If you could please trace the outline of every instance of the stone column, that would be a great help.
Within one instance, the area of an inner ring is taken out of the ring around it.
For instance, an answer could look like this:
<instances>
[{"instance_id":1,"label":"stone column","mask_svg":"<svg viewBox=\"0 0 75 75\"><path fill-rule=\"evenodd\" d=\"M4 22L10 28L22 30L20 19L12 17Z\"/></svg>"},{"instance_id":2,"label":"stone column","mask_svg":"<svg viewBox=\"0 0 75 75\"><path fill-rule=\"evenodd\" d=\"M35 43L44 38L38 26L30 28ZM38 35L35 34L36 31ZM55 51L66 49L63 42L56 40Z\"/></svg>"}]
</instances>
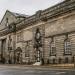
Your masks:
<instances>
[{"instance_id":1,"label":"stone column","mask_svg":"<svg viewBox=\"0 0 75 75\"><path fill-rule=\"evenodd\" d=\"M8 46L8 42L9 40L8 35L7 35L5 48L6 48L5 51L5 58L6 62L4 62L8 64L9 62L9 55Z\"/></svg>"},{"instance_id":2,"label":"stone column","mask_svg":"<svg viewBox=\"0 0 75 75\"><path fill-rule=\"evenodd\" d=\"M13 45L12 43L13 47L13 56L14 54L13 58L14 64L16 61L15 60L15 56L16 44L16 32L14 32L13 35L12 41Z\"/></svg>"}]
</instances>

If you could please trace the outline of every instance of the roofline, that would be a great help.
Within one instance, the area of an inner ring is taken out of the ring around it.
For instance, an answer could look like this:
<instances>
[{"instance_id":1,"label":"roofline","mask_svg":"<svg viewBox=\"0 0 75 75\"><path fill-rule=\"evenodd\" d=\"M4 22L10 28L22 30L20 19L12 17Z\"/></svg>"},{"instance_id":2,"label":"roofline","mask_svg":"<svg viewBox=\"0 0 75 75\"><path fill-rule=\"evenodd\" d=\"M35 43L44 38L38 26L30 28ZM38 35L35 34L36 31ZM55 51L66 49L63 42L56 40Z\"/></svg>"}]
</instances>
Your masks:
<instances>
[{"instance_id":1,"label":"roofline","mask_svg":"<svg viewBox=\"0 0 75 75\"><path fill-rule=\"evenodd\" d=\"M72 12L74 10L75 12L75 1L73 0L66 1L66 0L56 5L42 11L41 10L37 12L33 15L28 17L24 20L21 21L17 23L15 23L17 28L15 29L19 30L22 29L26 27L34 24L41 20L42 21L47 21L49 19L51 19L59 16L66 13ZM9 33L13 31L11 31L7 30L9 31ZM2 33L2 32L1 31L1 33ZM44 20L44 19L45 19L45 20Z\"/></svg>"},{"instance_id":2,"label":"roofline","mask_svg":"<svg viewBox=\"0 0 75 75\"><path fill-rule=\"evenodd\" d=\"M16 17L8 10L7 9L1 21L0 20L0 24L1 24L7 12L11 13L16 19Z\"/></svg>"},{"instance_id":3,"label":"roofline","mask_svg":"<svg viewBox=\"0 0 75 75\"><path fill-rule=\"evenodd\" d=\"M23 20L15 24L17 25L22 22L24 21L26 24L27 20L29 23L31 20L35 20L36 18L37 22L39 20L45 21L41 19L45 19L46 20L51 18L51 19L56 17L57 16L58 16L65 13L75 10L75 1L73 0L69 0L65 1L67 0L64 1L53 6L44 10L40 10L35 13L34 15L30 16ZM50 14L48 17L47 14ZM69 6L73 5L72 6L72 7ZM52 9L52 10L51 11L51 9ZM61 11L61 9L62 9L62 10Z\"/></svg>"}]
</instances>

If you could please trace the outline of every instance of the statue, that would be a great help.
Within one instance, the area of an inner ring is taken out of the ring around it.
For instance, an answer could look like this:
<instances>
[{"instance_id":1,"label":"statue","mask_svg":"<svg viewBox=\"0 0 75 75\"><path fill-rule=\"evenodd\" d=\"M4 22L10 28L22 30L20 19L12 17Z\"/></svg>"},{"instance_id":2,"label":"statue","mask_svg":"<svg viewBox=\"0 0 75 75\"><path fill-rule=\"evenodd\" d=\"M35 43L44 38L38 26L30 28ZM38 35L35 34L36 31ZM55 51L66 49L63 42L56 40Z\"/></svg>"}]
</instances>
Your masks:
<instances>
[{"instance_id":1,"label":"statue","mask_svg":"<svg viewBox=\"0 0 75 75\"><path fill-rule=\"evenodd\" d=\"M41 61L41 52L40 54L41 50L40 52L40 47L42 47L42 38L39 28L37 28L36 31L34 39L35 39L35 43L34 48L36 49L37 53L36 59L38 63L39 62Z\"/></svg>"}]
</instances>

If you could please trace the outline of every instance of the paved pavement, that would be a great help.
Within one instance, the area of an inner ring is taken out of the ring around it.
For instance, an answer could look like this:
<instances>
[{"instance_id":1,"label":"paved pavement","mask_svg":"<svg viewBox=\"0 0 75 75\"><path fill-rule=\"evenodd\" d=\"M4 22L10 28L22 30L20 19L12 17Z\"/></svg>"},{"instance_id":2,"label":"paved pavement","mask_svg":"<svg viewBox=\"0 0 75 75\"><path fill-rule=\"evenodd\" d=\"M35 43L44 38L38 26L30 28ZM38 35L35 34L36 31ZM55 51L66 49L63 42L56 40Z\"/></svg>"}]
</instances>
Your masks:
<instances>
[{"instance_id":1,"label":"paved pavement","mask_svg":"<svg viewBox=\"0 0 75 75\"><path fill-rule=\"evenodd\" d=\"M75 75L75 69L57 69L45 68L41 69L43 68L32 67L28 67L18 66L6 66L0 65L0 75Z\"/></svg>"}]
</instances>

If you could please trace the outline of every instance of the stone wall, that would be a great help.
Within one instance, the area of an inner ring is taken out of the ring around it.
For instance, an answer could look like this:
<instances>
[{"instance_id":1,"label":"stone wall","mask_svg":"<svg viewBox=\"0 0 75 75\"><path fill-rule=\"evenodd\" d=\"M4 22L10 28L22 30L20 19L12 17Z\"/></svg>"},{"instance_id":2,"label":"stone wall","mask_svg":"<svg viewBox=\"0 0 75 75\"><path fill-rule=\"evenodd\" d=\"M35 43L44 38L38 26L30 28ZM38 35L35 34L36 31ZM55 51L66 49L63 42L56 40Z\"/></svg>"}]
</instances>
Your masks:
<instances>
[{"instance_id":1,"label":"stone wall","mask_svg":"<svg viewBox=\"0 0 75 75\"><path fill-rule=\"evenodd\" d=\"M54 19L49 20L46 24L45 27L45 35L46 37L49 36L60 34L73 31L75 30L75 24L74 26L75 22L75 10L74 12L67 14L64 15L56 18Z\"/></svg>"},{"instance_id":2,"label":"stone wall","mask_svg":"<svg viewBox=\"0 0 75 75\"><path fill-rule=\"evenodd\" d=\"M16 26L20 26L21 28L21 25L25 23L24 28L20 30L18 30L15 32L13 32L7 35L3 36L0 37L0 55L1 53L1 47L2 45L1 40L6 39L6 43L5 47L6 49L4 50L4 54L6 61L9 60L9 54L8 47L9 37L11 34L12 44L12 49L10 54L10 58L11 58L13 63L14 59L14 51L17 50L18 47L20 47L22 51L21 54L22 54L21 63L32 63L36 62L36 48L34 48L35 43L35 39L34 36L35 38L36 29L39 28L41 34L42 40L41 38L42 43L42 47L40 47L41 55L41 59L44 59L44 62L47 63L53 63L54 60L56 62L54 63L59 63L59 59L61 59L61 63L65 63L65 59L68 58L68 63L72 63L74 61L73 58L75 55L75 11L71 11L71 13L69 10L69 13L62 14L62 15L58 17L59 16L53 17L51 20L51 18L45 21L42 21L39 17L36 23L34 23L32 22L31 26L29 21L29 25L25 25L27 24L24 21L20 23ZM64 41L66 38L66 34L70 40L71 44L71 50L72 54L70 55L65 55L64 52ZM55 56L51 56L50 53L50 47L52 39L53 37L56 49L56 54ZM10 15L8 12L6 16L3 20L1 27L2 28L3 28L2 26L5 26L6 22L7 21L5 21L7 17L11 17L10 22L10 23L13 22L12 19L14 20L15 23L16 19L13 19L15 17L11 16ZM26 46L28 45L29 52L29 56L25 56L26 54ZM45 13L45 16L48 16L49 14L46 15ZM34 17L36 16L34 15L33 15Z\"/></svg>"}]
</instances>

